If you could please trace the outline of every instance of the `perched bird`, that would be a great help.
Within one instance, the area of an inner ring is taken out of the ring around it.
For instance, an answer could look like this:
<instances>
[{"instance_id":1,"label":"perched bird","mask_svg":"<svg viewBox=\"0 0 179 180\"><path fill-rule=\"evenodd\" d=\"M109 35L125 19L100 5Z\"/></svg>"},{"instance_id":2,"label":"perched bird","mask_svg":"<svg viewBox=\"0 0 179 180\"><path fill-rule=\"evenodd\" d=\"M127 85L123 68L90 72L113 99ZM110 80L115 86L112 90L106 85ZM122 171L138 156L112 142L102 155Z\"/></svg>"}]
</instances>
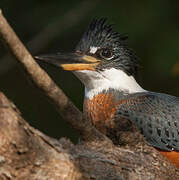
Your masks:
<instances>
[{"instance_id":1,"label":"perched bird","mask_svg":"<svg viewBox=\"0 0 179 180\"><path fill-rule=\"evenodd\" d=\"M73 53L61 54L62 53L36 56L35 58L73 72L81 81L85 86L84 113L85 115L97 129L112 139L114 143L121 145L127 145L127 143L133 143L138 137L133 137L133 133L137 128L145 138L149 144L153 146L171 162L179 168L179 98L167 94L152 92L145 90L136 82L135 77L138 67L138 62L135 53L128 47L126 42L127 36L113 30L113 26L106 23L106 19L93 19Z\"/></svg>"}]
</instances>

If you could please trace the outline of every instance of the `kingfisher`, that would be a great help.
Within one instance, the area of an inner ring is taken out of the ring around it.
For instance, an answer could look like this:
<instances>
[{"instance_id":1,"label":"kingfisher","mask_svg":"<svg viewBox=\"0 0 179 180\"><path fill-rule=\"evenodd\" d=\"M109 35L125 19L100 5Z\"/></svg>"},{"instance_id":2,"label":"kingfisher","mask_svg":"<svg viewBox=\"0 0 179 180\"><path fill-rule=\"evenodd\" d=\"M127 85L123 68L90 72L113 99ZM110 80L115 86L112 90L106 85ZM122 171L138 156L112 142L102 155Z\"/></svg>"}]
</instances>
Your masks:
<instances>
[{"instance_id":1,"label":"kingfisher","mask_svg":"<svg viewBox=\"0 0 179 180\"><path fill-rule=\"evenodd\" d=\"M135 128L141 133L148 143L155 148L172 163L179 169L179 98L170 95L148 91L142 88L135 79L139 65L138 64L138 59L134 51L127 46L127 35L118 32L114 30L113 25L107 23L105 18L98 18L92 20L82 37L82 38L72 53L58 53L35 56L35 59L52 64L65 70L73 72L85 86L85 93L83 111L85 115L99 131L111 138L115 144L121 145L125 145L128 143L133 143L133 134Z\"/></svg>"}]
</instances>

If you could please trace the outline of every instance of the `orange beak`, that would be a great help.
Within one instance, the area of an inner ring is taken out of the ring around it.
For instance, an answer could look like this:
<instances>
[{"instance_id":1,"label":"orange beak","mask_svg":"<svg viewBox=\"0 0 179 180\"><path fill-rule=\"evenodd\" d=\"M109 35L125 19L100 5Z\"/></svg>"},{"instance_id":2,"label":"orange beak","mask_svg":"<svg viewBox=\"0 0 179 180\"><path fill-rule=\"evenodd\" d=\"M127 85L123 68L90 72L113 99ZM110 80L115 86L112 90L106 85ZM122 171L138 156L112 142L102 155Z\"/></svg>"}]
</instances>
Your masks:
<instances>
[{"instance_id":1,"label":"orange beak","mask_svg":"<svg viewBox=\"0 0 179 180\"><path fill-rule=\"evenodd\" d=\"M35 59L43 61L61 68L65 70L71 71L86 70L90 70L94 71L97 65L99 64L100 60L99 60L94 57L86 55L79 55L75 53L64 54L59 53L57 54L42 55L33 57L35 58Z\"/></svg>"}]
</instances>

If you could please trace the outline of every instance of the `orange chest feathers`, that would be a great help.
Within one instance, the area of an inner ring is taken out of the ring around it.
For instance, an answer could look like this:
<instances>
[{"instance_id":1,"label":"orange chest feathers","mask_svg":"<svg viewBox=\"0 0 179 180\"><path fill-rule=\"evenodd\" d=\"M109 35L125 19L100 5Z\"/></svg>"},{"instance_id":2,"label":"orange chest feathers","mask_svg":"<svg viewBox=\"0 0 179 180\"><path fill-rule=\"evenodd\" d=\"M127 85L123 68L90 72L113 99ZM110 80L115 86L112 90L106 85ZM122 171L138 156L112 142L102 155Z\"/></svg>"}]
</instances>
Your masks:
<instances>
[{"instance_id":1,"label":"orange chest feathers","mask_svg":"<svg viewBox=\"0 0 179 180\"><path fill-rule=\"evenodd\" d=\"M118 103L116 102L111 94L99 94L90 99L85 99L84 104L84 112L87 118L89 118L95 127L103 133L106 134L106 130L109 128L113 128L114 125L112 120L111 120L115 114Z\"/></svg>"}]
</instances>

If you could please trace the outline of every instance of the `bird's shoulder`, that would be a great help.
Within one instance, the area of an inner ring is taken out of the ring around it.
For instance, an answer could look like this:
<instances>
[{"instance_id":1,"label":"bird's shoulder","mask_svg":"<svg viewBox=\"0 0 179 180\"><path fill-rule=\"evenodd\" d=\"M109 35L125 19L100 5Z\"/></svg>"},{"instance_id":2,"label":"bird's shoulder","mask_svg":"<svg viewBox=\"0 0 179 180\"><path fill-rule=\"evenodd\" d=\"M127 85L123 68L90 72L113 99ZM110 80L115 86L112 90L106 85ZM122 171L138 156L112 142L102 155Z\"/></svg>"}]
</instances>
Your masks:
<instances>
[{"instance_id":1,"label":"bird's shoulder","mask_svg":"<svg viewBox=\"0 0 179 180\"><path fill-rule=\"evenodd\" d=\"M145 137L150 144L160 149L168 151L175 150L179 151L179 98L169 95L161 93L147 92L148 91L144 92L136 93L118 97L119 102L116 113L117 116L129 118L132 121Z\"/></svg>"},{"instance_id":2,"label":"bird's shoulder","mask_svg":"<svg viewBox=\"0 0 179 180\"><path fill-rule=\"evenodd\" d=\"M128 108L129 110L133 110L133 112L147 113L158 112L162 112L165 114L166 112L170 113L173 112L178 113L179 116L179 98L177 97L162 93L158 93L146 91L146 92L133 93L131 94L123 95L118 97L119 101L118 109ZM149 112L147 111L148 109L149 111ZM156 107L158 108L155 108Z\"/></svg>"}]
</instances>

